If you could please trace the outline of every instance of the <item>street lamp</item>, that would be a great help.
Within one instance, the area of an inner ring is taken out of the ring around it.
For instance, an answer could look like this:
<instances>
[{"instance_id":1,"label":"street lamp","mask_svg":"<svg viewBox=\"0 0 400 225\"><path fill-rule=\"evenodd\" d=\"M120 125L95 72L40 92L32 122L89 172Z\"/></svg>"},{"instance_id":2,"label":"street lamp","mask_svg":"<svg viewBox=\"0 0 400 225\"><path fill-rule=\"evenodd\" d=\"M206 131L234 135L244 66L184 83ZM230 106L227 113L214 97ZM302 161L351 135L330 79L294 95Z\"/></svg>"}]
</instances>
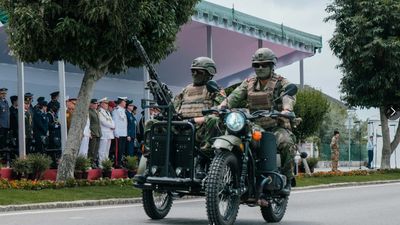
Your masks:
<instances>
[{"instance_id":1,"label":"street lamp","mask_svg":"<svg viewBox=\"0 0 400 225\"><path fill-rule=\"evenodd\" d=\"M348 118L346 126L347 126L348 130L348 164L350 168L351 162L351 133L353 117L355 112L355 109L353 108L348 108L347 110Z\"/></svg>"},{"instance_id":2,"label":"street lamp","mask_svg":"<svg viewBox=\"0 0 400 225\"><path fill-rule=\"evenodd\" d=\"M375 136L375 142L373 138L373 151L371 165L373 160L374 162L374 166L370 165L371 168L375 168L376 164L376 160L374 156L375 153L374 152L376 151L375 148L377 140L377 136L375 135L375 131L374 122L372 121L368 121L368 125L372 124L372 129L368 129L368 139L371 135L374 139ZM369 131L372 130L372 132L370 135ZM368 163L369 161L369 157L371 156L368 156Z\"/></svg>"},{"instance_id":3,"label":"street lamp","mask_svg":"<svg viewBox=\"0 0 400 225\"><path fill-rule=\"evenodd\" d=\"M358 136L359 153L359 169L361 169L361 132L360 121L358 120L359 121L355 121L354 124L356 124L356 125L358 132L356 130L356 137Z\"/></svg>"}]
</instances>

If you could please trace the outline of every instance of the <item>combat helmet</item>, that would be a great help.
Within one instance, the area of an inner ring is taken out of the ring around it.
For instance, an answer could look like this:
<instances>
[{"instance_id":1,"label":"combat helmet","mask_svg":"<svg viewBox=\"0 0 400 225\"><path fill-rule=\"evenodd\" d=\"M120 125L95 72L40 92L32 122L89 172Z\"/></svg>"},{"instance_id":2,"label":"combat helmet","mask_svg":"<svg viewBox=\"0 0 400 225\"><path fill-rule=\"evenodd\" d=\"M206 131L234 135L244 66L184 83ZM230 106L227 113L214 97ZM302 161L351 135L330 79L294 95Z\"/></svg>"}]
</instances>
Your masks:
<instances>
[{"instance_id":1,"label":"combat helmet","mask_svg":"<svg viewBox=\"0 0 400 225\"><path fill-rule=\"evenodd\" d=\"M274 52L268 48L259 48L254 54L252 57L252 63L256 63L271 62L272 62L275 66L277 62L277 58Z\"/></svg>"},{"instance_id":2,"label":"combat helmet","mask_svg":"<svg viewBox=\"0 0 400 225\"><path fill-rule=\"evenodd\" d=\"M192 63L190 69L201 69L205 70L212 76L214 76L217 72L215 63L211 58L205 57L197 57L199 58L195 58Z\"/></svg>"}]
</instances>

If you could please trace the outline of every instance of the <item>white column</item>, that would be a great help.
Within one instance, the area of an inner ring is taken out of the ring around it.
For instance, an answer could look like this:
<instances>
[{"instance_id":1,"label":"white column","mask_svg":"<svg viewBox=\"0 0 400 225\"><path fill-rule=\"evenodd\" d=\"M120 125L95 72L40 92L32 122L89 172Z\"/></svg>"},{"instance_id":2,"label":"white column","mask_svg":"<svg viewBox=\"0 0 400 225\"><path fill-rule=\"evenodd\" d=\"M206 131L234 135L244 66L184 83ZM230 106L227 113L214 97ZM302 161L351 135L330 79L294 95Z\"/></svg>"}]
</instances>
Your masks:
<instances>
[{"instance_id":1,"label":"white column","mask_svg":"<svg viewBox=\"0 0 400 225\"><path fill-rule=\"evenodd\" d=\"M207 25L207 57L211 58L212 60L213 56L213 50L212 33L212 27L209 25Z\"/></svg>"},{"instance_id":2,"label":"white column","mask_svg":"<svg viewBox=\"0 0 400 225\"><path fill-rule=\"evenodd\" d=\"M65 95L66 97L65 84L65 65L64 61L58 61L59 84L59 93L60 105L59 118L61 126L61 148L62 152L65 148L67 139L67 132L66 111L66 102Z\"/></svg>"},{"instance_id":3,"label":"white column","mask_svg":"<svg viewBox=\"0 0 400 225\"><path fill-rule=\"evenodd\" d=\"M17 60L17 69L18 89L18 127L19 153L19 157L21 158L25 158L26 154L26 149L25 130L25 120L24 99L24 91L25 93L24 86L24 64L18 58Z\"/></svg>"}]
</instances>

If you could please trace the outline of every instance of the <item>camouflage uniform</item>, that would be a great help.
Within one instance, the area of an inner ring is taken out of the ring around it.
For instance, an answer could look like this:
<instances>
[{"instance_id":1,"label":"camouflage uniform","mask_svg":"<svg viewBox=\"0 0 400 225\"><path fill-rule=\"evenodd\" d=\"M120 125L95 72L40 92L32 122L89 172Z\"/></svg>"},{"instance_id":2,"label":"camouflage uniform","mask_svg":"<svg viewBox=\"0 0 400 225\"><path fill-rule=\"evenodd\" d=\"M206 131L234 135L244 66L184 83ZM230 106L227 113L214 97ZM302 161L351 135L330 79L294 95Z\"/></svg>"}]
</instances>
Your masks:
<instances>
[{"instance_id":1,"label":"camouflage uniform","mask_svg":"<svg viewBox=\"0 0 400 225\"><path fill-rule=\"evenodd\" d=\"M218 93L211 93L207 91L206 85L206 81L210 80L216 73L216 69L214 61L207 57L199 57L193 60L191 67L193 79L193 84L190 84L184 88L182 92L176 96L173 102L176 112L184 119L190 120L198 117L202 117L202 110L211 108L211 107L219 105L224 99L222 90ZM223 133L223 127L218 117L214 115L207 115L203 124L195 124L196 132L196 143L200 145L201 148L205 150L211 146L210 139L220 135ZM151 126L158 120L151 120L146 123L145 128L146 131L150 130ZM198 74L200 69L202 73Z\"/></svg>"},{"instance_id":2,"label":"camouflage uniform","mask_svg":"<svg viewBox=\"0 0 400 225\"><path fill-rule=\"evenodd\" d=\"M335 134L331 140L330 146L331 148L331 153L332 167L332 171L336 171L338 170L339 152L339 141Z\"/></svg>"},{"instance_id":3,"label":"camouflage uniform","mask_svg":"<svg viewBox=\"0 0 400 225\"><path fill-rule=\"evenodd\" d=\"M175 97L174 101L174 105L177 112L185 119L195 118L198 117L202 117L202 109L210 109L211 107L219 105L224 99L221 93L209 93L207 90L206 85L199 86L195 86L191 84L186 87L183 90L180 94ZM197 124L195 125L196 129L196 141L204 150L211 146L210 139L217 136L222 135L223 131L223 127L220 121L218 116L212 115L206 115L204 123L199 125Z\"/></svg>"},{"instance_id":4,"label":"camouflage uniform","mask_svg":"<svg viewBox=\"0 0 400 225\"><path fill-rule=\"evenodd\" d=\"M292 111L295 103L295 96L289 96L287 95L283 96L282 100L273 104L272 100L282 95L286 86L290 84L288 80L274 73L273 73L264 87L262 85L257 77L249 78L243 81L241 85L236 88L228 97L227 102L229 108L234 108L239 106L242 101L246 100L248 109L252 112L259 110L268 110L272 109L280 111L284 109ZM286 175L289 181L293 176L293 160L297 150L295 143L296 139L291 130L290 120L280 117L276 119L268 118L261 118L255 121L257 129L273 132L277 140L277 144L278 150L281 155L282 165L283 165L282 172Z\"/></svg>"}]
</instances>

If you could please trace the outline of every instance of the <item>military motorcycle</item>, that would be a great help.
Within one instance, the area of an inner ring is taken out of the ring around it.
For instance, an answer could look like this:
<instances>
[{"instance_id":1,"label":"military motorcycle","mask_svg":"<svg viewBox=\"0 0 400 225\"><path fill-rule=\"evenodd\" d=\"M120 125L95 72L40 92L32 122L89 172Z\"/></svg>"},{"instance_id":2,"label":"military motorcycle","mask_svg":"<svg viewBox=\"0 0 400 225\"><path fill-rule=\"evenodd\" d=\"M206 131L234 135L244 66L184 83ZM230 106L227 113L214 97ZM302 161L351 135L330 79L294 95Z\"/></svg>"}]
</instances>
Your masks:
<instances>
[{"instance_id":1,"label":"military motorcycle","mask_svg":"<svg viewBox=\"0 0 400 225\"><path fill-rule=\"evenodd\" d=\"M250 206L260 206L263 218L268 222L280 222L285 213L291 186L285 176L280 173L280 158L277 152L276 140L274 134L270 132L264 132L254 129L254 121L261 117L272 117L283 116L290 119L295 119L294 115L282 114L276 111L262 110L251 113L244 109L225 110L204 110L203 114L217 113L226 126L226 134L215 138L211 148L213 154L203 164L199 162L205 157L194 141L195 129L194 125L186 121L162 121L154 124L147 136L150 140L150 150L147 154L148 159L145 173L138 176L135 186L143 190L143 205L148 217L155 219L164 218L168 213L172 205L173 199L187 195L205 196L208 220L212 224L222 225L233 224L236 219L240 203ZM297 91L296 86L290 86L286 94L294 95ZM203 179L196 176L200 169L208 171ZM170 124L170 133L166 132Z\"/></svg>"},{"instance_id":2,"label":"military motorcycle","mask_svg":"<svg viewBox=\"0 0 400 225\"><path fill-rule=\"evenodd\" d=\"M205 196L207 216L210 224L221 225L229 225L235 222L240 204L260 207L264 219L268 222L279 222L285 214L291 188L285 190L288 182L285 176L280 173L280 159L277 149L275 136L269 132L263 132L253 129L254 122L257 118L283 116L292 119L295 115L288 115L273 111L258 111L251 114L245 109L203 110L204 115L216 113L227 128L226 134L215 138L211 148L211 154L205 154L195 142L195 125L188 121L180 120L176 114L170 101L171 97L165 85L160 83L144 52L143 47L135 39L135 44L146 63L152 80L147 84L156 101L156 106L145 104L146 100L142 102L142 108L157 107L161 109L161 114L158 122L154 123L145 135L145 141L148 145L139 164L138 173L135 177L135 187L142 189L142 201L145 212L151 219L161 219L167 216L175 199L188 195L193 196ZM217 86L215 82L211 81L206 85L210 92L217 91ZM297 92L297 87L289 84L286 94L293 95ZM205 176L199 176L199 171L206 171Z\"/></svg>"}]
</instances>

